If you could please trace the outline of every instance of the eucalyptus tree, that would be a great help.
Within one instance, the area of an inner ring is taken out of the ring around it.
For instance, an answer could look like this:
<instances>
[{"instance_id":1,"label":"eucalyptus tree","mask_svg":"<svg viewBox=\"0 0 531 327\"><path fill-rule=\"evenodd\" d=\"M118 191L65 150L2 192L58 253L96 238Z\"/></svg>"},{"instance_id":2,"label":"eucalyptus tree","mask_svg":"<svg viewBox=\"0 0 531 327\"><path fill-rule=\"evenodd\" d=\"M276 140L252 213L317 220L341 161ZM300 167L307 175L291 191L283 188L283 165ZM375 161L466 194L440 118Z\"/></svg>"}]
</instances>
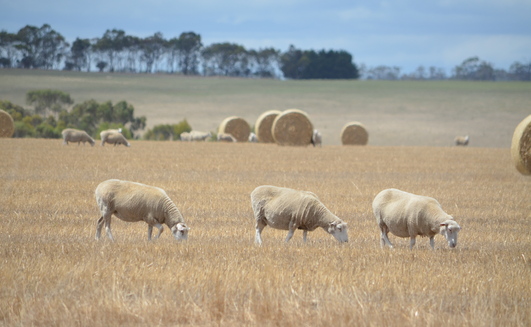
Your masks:
<instances>
[{"instance_id":1,"label":"eucalyptus tree","mask_svg":"<svg viewBox=\"0 0 531 327\"><path fill-rule=\"evenodd\" d=\"M248 53L243 46L231 43L215 43L203 49L202 53L203 61L203 69L205 75L238 76L250 76L250 71L249 66Z\"/></svg>"},{"instance_id":2,"label":"eucalyptus tree","mask_svg":"<svg viewBox=\"0 0 531 327\"><path fill-rule=\"evenodd\" d=\"M145 73L153 72L153 68L160 59L164 53L166 48L166 42L160 32L158 32L153 35L140 40L141 59L145 66Z\"/></svg>"},{"instance_id":3,"label":"eucalyptus tree","mask_svg":"<svg viewBox=\"0 0 531 327\"><path fill-rule=\"evenodd\" d=\"M18 51L15 46L16 44L16 34L12 33L2 30L0 33L0 66L5 68L9 68L13 66L13 64L17 61L17 57Z\"/></svg>"},{"instance_id":4,"label":"eucalyptus tree","mask_svg":"<svg viewBox=\"0 0 531 327\"><path fill-rule=\"evenodd\" d=\"M122 58L118 57L122 54L127 43L127 38L125 32L122 30L112 29L114 30L106 30L102 38L97 39L96 43L94 45L94 50L100 53L102 57L107 59L107 63L111 72L117 70L117 62Z\"/></svg>"},{"instance_id":5,"label":"eucalyptus tree","mask_svg":"<svg viewBox=\"0 0 531 327\"><path fill-rule=\"evenodd\" d=\"M67 49L69 45L63 36L51 28L47 23L39 27L27 25L17 32L17 41L16 48L22 53L21 66L24 68L39 68L52 69L58 67L65 57Z\"/></svg>"},{"instance_id":6,"label":"eucalyptus tree","mask_svg":"<svg viewBox=\"0 0 531 327\"><path fill-rule=\"evenodd\" d=\"M271 78L276 77L279 64L280 56L280 51L276 49L272 48L264 48L266 49L252 50L248 50L249 57L252 62L253 68L253 74L260 77L264 77Z\"/></svg>"}]
</instances>

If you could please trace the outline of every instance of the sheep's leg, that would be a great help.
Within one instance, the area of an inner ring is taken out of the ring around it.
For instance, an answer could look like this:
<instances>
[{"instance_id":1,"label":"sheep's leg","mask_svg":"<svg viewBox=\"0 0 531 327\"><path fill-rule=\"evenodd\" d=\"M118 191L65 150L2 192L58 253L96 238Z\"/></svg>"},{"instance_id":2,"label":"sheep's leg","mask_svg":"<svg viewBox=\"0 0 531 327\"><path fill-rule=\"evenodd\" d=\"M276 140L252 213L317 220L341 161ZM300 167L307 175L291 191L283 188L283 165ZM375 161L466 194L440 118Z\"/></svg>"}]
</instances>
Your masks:
<instances>
[{"instance_id":1,"label":"sheep's leg","mask_svg":"<svg viewBox=\"0 0 531 327\"><path fill-rule=\"evenodd\" d=\"M303 233L303 241L306 242L307 240L307 235L308 231L306 230L304 230Z\"/></svg>"},{"instance_id":2,"label":"sheep's leg","mask_svg":"<svg viewBox=\"0 0 531 327\"><path fill-rule=\"evenodd\" d=\"M264 228L265 228L266 224L261 220L257 220L256 223L256 230L255 239L255 243L261 245L262 243L261 233Z\"/></svg>"},{"instance_id":3,"label":"sheep's leg","mask_svg":"<svg viewBox=\"0 0 531 327\"><path fill-rule=\"evenodd\" d=\"M285 242L287 242L293 237L294 233L297 228L297 226L294 226L296 225L290 222L289 227L289 231L287 236Z\"/></svg>"},{"instance_id":4,"label":"sheep's leg","mask_svg":"<svg viewBox=\"0 0 531 327\"><path fill-rule=\"evenodd\" d=\"M430 237L430 245L433 250L434 248L434 236Z\"/></svg>"},{"instance_id":5,"label":"sheep's leg","mask_svg":"<svg viewBox=\"0 0 531 327\"><path fill-rule=\"evenodd\" d=\"M158 223L157 223L153 226L159 229L157 230L159 230L157 235L156 235L155 239L158 239L163 231L163 225L162 225ZM150 226L152 230L152 226L150 224Z\"/></svg>"},{"instance_id":6,"label":"sheep's leg","mask_svg":"<svg viewBox=\"0 0 531 327\"><path fill-rule=\"evenodd\" d=\"M111 241L115 241L114 240L111 230L111 215L105 215L104 217L105 227L107 235Z\"/></svg>"},{"instance_id":7,"label":"sheep's leg","mask_svg":"<svg viewBox=\"0 0 531 327\"><path fill-rule=\"evenodd\" d=\"M148 225L148 233L147 231L148 241L152 240L151 239L153 227L152 225Z\"/></svg>"},{"instance_id":8,"label":"sheep's leg","mask_svg":"<svg viewBox=\"0 0 531 327\"><path fill-rule=\"evenodd\" d=\"M386 245L387 245L391 248L393 248L393 246L389 239L388 238L388 233L389 231L386 225L384 224L380 224L381 234L380 243L382 248Z\"/></svg>"},{"instance_id":9,"label":"sheep's leg","mask_svg":"<svg viewBox=\"0 0 531 327\"><path fill-rule=\"evenodd\" d=\"M103 216L102 216L98 219L97 224L96 237L95 235L96 240L99 240L101 235L101 231L103 226L104 221Z\"/></svg>"},{"instance_id":10,"label":"sheep's leg","mask_svg":"<svg viewBox=\"0 0 531 327\"><path fill-rule=\"evenodd\" d=\"M410 240L410 249L412 249L416 242L416 238L415 237L411 237Z\"/></svg>"}]
</instances>

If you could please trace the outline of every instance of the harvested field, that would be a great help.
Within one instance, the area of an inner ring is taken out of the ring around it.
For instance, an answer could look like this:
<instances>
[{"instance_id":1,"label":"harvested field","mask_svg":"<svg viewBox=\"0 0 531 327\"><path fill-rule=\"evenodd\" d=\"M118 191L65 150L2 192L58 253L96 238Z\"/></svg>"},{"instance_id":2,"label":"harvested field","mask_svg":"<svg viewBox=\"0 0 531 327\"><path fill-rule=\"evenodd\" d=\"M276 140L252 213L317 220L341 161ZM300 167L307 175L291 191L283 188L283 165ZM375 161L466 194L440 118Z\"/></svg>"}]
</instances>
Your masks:
<instances>
[{"instance_id":1,"label":"harvested field","mask_svg":"<svg viewBox=\"0 0 531 327\"><path fill-rule=\"evenodd\" d=\"M0 282L0 325L94 326L99 325L229 325L338 326L531 326L531 233L527 232L531 218L531 177L521 175L513 166L509 148L326 146L322 148L283 147L266 144L163 142L131 141L132 147L62 146L62 140L0 139L0 247L2 252ZM166 229L159 240L147 242L145 223L125 223L113 217L113 232L116 242L94 240L96 222L99 216L93 193L99 182L111 178L136 181L164 188L180 210L191 229L188 242L178 244ZM287 245L283 241L288 232L265 228L262 248L254 245L254 229L249 194L257 185L269 184L313 191L329 209L349 224L349 243L341 245L321 229L308 233L308 242L304 244L299 230ZM409 241L389 235L396 249L380 249L378 228L371 211L371 201L380 190L392 187L436 198L461 226L457 248L450 250L441 235L435 237L435 251L430 250L428 238L419 238L414 250L408 250Z\"/></svg>"}]
</instances>

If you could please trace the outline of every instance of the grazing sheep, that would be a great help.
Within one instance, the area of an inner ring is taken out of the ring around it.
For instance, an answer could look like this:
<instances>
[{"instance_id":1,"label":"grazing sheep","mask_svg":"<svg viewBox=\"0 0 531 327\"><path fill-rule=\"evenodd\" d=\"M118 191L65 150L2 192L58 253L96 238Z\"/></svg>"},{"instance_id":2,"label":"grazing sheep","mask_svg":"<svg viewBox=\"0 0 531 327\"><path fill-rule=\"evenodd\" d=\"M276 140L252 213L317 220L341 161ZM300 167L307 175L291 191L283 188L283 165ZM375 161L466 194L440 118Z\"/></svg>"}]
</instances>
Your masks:
<instances>
[{"instance_id":1,"label":"grazing sheep","mask_svg":"<svg viewBox=\"0 0 531 327\"><path fill-rule=\"evenodd\" d=\"M89 142L93 147L95 143L95 142L93 138L88 135L85 131L74 129L64 129L62 132L63 140L63 144L68 145L69 142L78 143L78 146L82 141L85 146L85 142Z\"/></svg>"},{"instance_id":2,"label":"grazing sheep","mask_svg":"<svg viewBox=\"0 0 531 327\"><path fill-rule=\"evenodd\" d=\"M285 230L289 231L285 241L288 242L292 237L296 229L303 229L303 239L306 243L307 232L315 230L318 226L322 228L341 242L348 242L347 224L333 214L323 205L314 193L273 186L264 185L256 188L251 194L251 201L256 223L256 230L255 243L262 244L261 232L267 226L277 229Z\"/></svg>"},{"instance_id":3,"label":"grazing sheep","mask_svg":"<svg viewBox=\"0 0 531 327\"><path fill-rule=\"evenodd\" d=\"M456 146L467 146L469 142L469 136L467 135L465 136L457 136L454 140Z\"/></svg>"},{"instance_id":4,"label":"grazing sheep","mask_svg":"<svg viewBox=\"0 0 531 327\"><path fill-rule=\"evenodd\" d=\"M110 179L103 182L98 185L95 191L95 195L101 214L97 223L96 240L100 238L102 228L104 223L107 235L110 239L114 241L111 231L111 218L113 214L117 217L124 221L129 222L145 221L148 225L148 240L151 240L152 231L155 226L159 231L155 239L159 237L163 231L163 224L166 224L170 229L174 237L178 240L187 240L189 229L184 222L183 217L178 209L168 196L165 191L159 188L138 183L114 179Z\"/></svg>"},{"instance_id":5,"label":"grazing sheep","mask_svg":"<svg viewBox=\"0 0 531 327\"><path fill-rule=\"evenodd\" d=\"M190 142L191 140L191 134L188 132L184 132L180 134L180 139L181 141Z\"/></svg>"},{"instance_id":6,"label":"grazing sheep","mask_svg":"<svg viewBox=\"0 0 531 327\"><path fill-rule=\"evenodd\" d=\"M217 135L217 139L218 141L229 142L237 142L236 138L234 138L231 134L227 133L220 133Z\"/></svg>"},{"instance_id":7,"label":"grazing sheep","mask_svg":"<svg viewBox=\"0 0 531 327\"><path fill-rule=\"evenodd\" d=\"M115 133L106 133L102 139L102 144L101 142L102 147L105 143L113 144L114 146L122 144L130 148L130 144L124 136L120 133L113 132Z\"/></svg>"},{"instance_id":8,"label":"grazing sheep","mask_svg":"<svg viewBox=\"0 0 531 327\"><path fill-rule=\"evenodd\" d=\"M104 130L100 132L100 138L102 142L101 143L102 147L104 145L104 141L106 138L108 134L115 133L122 133L122 128L118 128L120 129L110 129Z\"/></svg>"},{"instance_id":9,"label":"grazing sheep","mask_svg":"<svg viewBox=\"0 0 531 327\"><path fill-rule=\"evenodd\" d=\"M258 139L256 135L256 134L251 132L249 136L248 142L255 143L259 142L258 141Z\"/></svg>"},{"instance_id":10,"label":"grazing sheep","mask_svg":"<svg viewBox=\"0 0 531 327\"><path fill-rule=\"evenodd\" d=\"M381 247L387 246L393 247L388 237L388 232L403 238L410 237L410 249L414 246L417 236L426 236L430 238L430 245L434 249L434 236L439 233L445 236L450 247L453 248L457 245L457 236L461 228L453 219L453 217L445 213L442 209L440 204L433 198L409 193L395 189L387 189L380 192L375 198L372 205L374 214L381 231Z\"/></svg>"},{"instance_id":11,"label":"grazing sheep","mask_svg":"<svg viewBox=\"0 0 531 327\"><path fill-rule=\"evenodd\" d=\"M311 142L312 143L314 147L318 145L320 147L322 147L322 136L320 132L318 130L314 129Z\"/></svg>"},{"instance_id":12,"label":"grazing sheep","mask_svg":"<svg viewBox=\"0 0 531 327\"><path fill-rule=\"evenodd\" d=\"M210 132L207 133L198 131L191 131L190 133L190 137L191 141L205 141L209 138L212 137L212 133Z\"/></svg>"}]
</instances>

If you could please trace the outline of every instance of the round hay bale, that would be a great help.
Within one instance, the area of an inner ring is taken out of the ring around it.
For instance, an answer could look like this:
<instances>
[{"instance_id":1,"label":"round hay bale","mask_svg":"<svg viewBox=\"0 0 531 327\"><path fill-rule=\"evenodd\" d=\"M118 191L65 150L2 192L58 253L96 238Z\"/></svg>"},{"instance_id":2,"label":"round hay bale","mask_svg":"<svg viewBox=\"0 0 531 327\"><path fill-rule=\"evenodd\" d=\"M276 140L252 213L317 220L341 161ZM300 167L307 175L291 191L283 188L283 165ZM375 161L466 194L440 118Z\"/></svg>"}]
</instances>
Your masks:
<instances>
[{"instance_id":1,"label":"round hay bale","mask_svg":"<svg viewBox=\"0 0 531 327\"><path fill-rule=\"evenodd\" d=\"M345 125L342 130L341 135L341 141L343 145L366 145L368 142L368 133L364 125L358 122L350 122Z\"/></svg>"},{"instance_id":2,"label":"round hay bale","mask_svg":"<svg viewBox=\"0 0 531 327\"><path fill-rule=\"evenodd\" d=\"M230 134L239 142L247 142L251 131L250 125L243 119L238 117L232 116L234 117L229 117L224 120L219 127L218 134L223 134L221 133Z\"/></svg>"},{"instance_id":3,"label":"round hay bale","mask_svg":"<svg viewBox=\"0 0 531 327\"><path fill-rule=\"evenodd\" d=\"M531 175L531 115L530 115L520 122L516 128L513 135L511 147L511 152L513 160L517 170L522 174L527 175Z\"/></svg>"},{"instance_id":4,"label":"round hay bale","mask_svg":"<svg viewBox=\"0 0 531 327\"><path fill-rule=\"evenodd\" d=\"M301 146L306 146L311 144L313 133L313 126L307 114L301 110L295 109L289 109L279 114L275 119L272 126L272 135L276 143L280 145Z\"/></svg>"},{"instance_id":5,"label":"round hay bale","mask_svg":"<svg viewBox=\"0 0 531 327\"><path fill-rule=\"evenodd\" d=\"M3 110L0 110L0 137L5 138L9 138L13 136L15 128L13 119L10 114Z\"/></svg>"},{"instance_id":6,"label":"round hay bale","mask_svg":"<svg viewBox=\"0 0 531 327\"><path fill-rule=\"evenodd\" d=\"M275 143L272 133L272 126L275 119L282 112L278 110L271 110L265 112L259 116L255 124L255 132L258 139L258 142L263 143Z\"/></svg>"}]
</instances>

